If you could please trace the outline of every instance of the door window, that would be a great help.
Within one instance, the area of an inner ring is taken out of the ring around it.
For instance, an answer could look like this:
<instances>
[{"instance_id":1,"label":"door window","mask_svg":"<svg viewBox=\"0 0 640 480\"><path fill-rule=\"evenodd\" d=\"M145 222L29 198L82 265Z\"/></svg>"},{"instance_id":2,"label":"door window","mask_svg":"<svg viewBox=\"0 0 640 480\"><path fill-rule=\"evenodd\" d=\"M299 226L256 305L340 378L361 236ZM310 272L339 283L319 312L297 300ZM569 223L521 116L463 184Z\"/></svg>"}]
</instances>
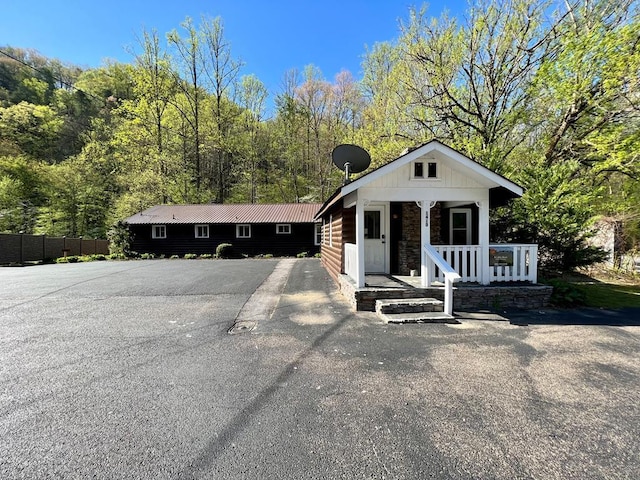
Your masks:
<instances>
[{"instance_id":1,"label":"door window","mask_svg":"<svg viewBox=\"0 0 640 480\"><path fill-rule=\"evenodd\" d=\"M381 232L380 225L380 211L373 210L371 211L364 211L364 239L380 239Z\"/></svg>"},{"instance_id":2,"label":"door window","mask_svg":"<svg viewBox=\"0 0 640 480\"><path fill-rule=\"evenodd\" d=\"M450 240L452 245L471 245L471 209L450 209Z\"/></svg>"}]
</instances>

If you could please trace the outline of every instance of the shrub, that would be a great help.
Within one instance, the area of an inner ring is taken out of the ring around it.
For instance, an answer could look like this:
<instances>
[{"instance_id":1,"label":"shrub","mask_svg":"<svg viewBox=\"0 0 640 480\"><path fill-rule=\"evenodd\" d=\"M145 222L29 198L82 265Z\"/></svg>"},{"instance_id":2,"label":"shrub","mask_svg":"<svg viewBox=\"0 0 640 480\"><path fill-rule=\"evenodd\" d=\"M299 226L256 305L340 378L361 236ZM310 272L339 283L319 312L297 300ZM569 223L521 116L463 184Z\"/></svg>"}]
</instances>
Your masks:
<instances>
[{"instance_id":1,"label":"shrub","mask_svg":"<svg viewBox=\"0 0 640 480\"><path fill-rule=\"evenodd\" d=\"M178 259L180 258L179 255L174 255L176 254L172 255L171 254L170 259Z\"/></svg>"},{"instance_id":2,"label":"shrub","mask_svg":"<svg viewBox=\"0 0 640 480\"><path fill-rule=\"evenodd\" d=\"M198 258L203 259L212 259L213 257L213 255L211 254L203 254Z\"/></svg>"},{"instance_id":3,"label":"shrub","mask_svg":"<svg viewBox=\"0 0 640 480\"><path fill-rule=\"evenodd\" d=\"M216 256L219 258L226 259L233 258L234 254L233 248L232 244L226 243L222 243L217 246L216 251Z\"/></svg>"},{"instance_id":4,"label":"shrub","mask_svg":"<svg viewBox=\"0 0 640 480\"><path fill-rule=\"evenodd\" d=\"M183 258L186 259L197 259L198 257L198 255L193 253L186 253Z\"/></svg>"},{"instance_id":5,"label":"shrub","mask_svg":"<svg viewBox=\"0 0 640 480\"><path fill-rule=\"evenodd\" d=\"M315 255L314 253L314 258L321 258L321 254L320 253L316 253Z\"/></svg>"},{"instance_id":6,"label":"shrub","mask_svg":"<svg viewBox=\"0 0 640 480\"><path fill-rule=\"evenodd\" d=\"M308 257L308 252L301 252L296 255L297 258L304 258Z\"/></svg>"},{"instance_id":7,"label":"shrub","mask_svg":"<svg viewBox=\"0 0 640 480\"><path fill-rule=\"evenodd\" d=\"M91 255L92 260L97 261L104 261L107 259L105 255L103 254L93 254L95 255Z\"/></svg>"},{"instance_id":8,"label":"shrub","mask_svg":"<svg viewBox=\"0 0 640 480\"><path fill-rule=\"evenodd\" d=\"M131 256L131 247L133 239L133 236L129 229L129 225L122 221L117 221L106 234L109 241L109 249L111 254L119 254L125 257Z\"/></svg>"},{"instance_id":9,"label":"shrub","mask_svg":"<svg viewBox=\"0 0 640 480\"><path fill-rule=\"evenodd\" d=\"M265 253L264 258L272 258L275 256L272 254L266 254Z\"/></svg>"},{"instance_id":10,"label":"shrub","mask_svg":"<svg viewBox=\"0 0 640 480\"><path fill-rule=\"evenodd\" d=\"M581 290L575 285L559 278L557 278L542 282L552 286L553 286L553 292L551 298L551 303L556 306L563 307L571 307L584 305L586 301L586 297L585 292Z\"/></svg>"},{"instance_id":11,"label":"shrub","mask_svg":"<svg viewBox=\"0 0 640 480\"><path fill-rule=\"evenodd\" d=\"M141 260L142 259L154 259L155 257L156 256L152 253L144 253L140 255Z\"/></svg>"}]
</instances>

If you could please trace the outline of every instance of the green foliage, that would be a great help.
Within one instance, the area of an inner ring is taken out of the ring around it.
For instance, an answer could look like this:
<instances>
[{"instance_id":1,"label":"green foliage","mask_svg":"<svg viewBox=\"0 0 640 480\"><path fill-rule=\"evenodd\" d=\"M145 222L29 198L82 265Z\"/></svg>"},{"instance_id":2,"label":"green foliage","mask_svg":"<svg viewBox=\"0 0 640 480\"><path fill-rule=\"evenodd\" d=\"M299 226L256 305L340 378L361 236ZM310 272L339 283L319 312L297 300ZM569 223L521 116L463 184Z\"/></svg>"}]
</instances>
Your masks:
<instances>
[{"instance_id":1,"label":"green foliage","mask_svg":"<svg viewBox=\"0 0 640 480\"><path fill-rule=\"evenodd\" d=\"M309 254L309 252L308 252L304 251L306 252L301 252L296 255L297 258L307 258Z\"/></svg>"},{"instance_id":2,"label":"green foliage","mask_svg":"<svg viewBox=\"0 0 640 480\"><path fill-rule=\"evenodd\" d=\"M201 259L210 259L214 258L214 255L212 254L203 254L198 257Z\"/></svg>"},{"instance_id":3,"label":"green foliage","mask_svg":"<svg viewBox=\"0 0 640 480\"><path fill-rule=\"evenodd\" d=\"M525 188L525 193L521 199L515 201L510 208L498 210L495 215L493 228L497 227L494 236L497 240L520 243L537 243L539 247L539 267L544 271L569 271L604 259L604 253L599 249L589 246L587 241L591 234L590 228L592 219L595 213L594 204L601 191L585 183L584 179L578 174L580 167L576 162L567 162L546 168L541 165L535 165L522 169L519 173L519 181Z\"/></svg>"},{"instance_id":4,"label":"green foliage","mask_svg":"<svg viewBox=\"0 0 640 480\"><path fill-rule=\"evenodd\" d=\"M222 243L217 246L216 250L216 254L217 258L225 259L234 258L235 256L235 252L232 244L226 243Z\"/></svg>"},{"instance_id":5,"label":"green foliage","mask_svg":"<svg viewBox=\"0 0 640 480\"><path fill-rule=\"evenodd\" d=\"M172 255L168 258L173 259L178 259L180 258L179 255L175 254L173 255Z\"/></svg>"},{"instance_id":6,"label":"green foliage","mask_svg":"<svg viewBox=\"0 0 640 480\"><path fill-rule=\"evenodd\" d=\"M551 303L556 306L563 307L573 307L585 305L586 297L584 291L580 289L574 284L560 278L556 278L543 282L549 285L553 286L553 292L551 298Z\"/></svg>"},{"instance_id":7,"label":"green foliage","mask_svg":"<svg viewBox=\"0 0 640 480\"><path fill-rule=\"evenodd\" d=\"M132 255L131 247L133 238L128 225L122 221L119 221L112 226L107 235L109 242L109 250L112 255L121 255L126 257Z\"/></svg>"},{"instance_id":8,"label":"green foliage","mask_svg":"<svg viewBox=\"0 0 640 480\"><path fill-rule=\"evenodd\" d=\"M186 253L183 258L186 259L197 259L198 257L198 255L193 253Z\"/></svg>"},{"instance_id":9,"label":"green foliage","mask_svg":"<svg viewBox=\"0 0 640 480\"><path fill-rule=\"evenodd\" d=\"M319 253L314 254L314 258L321 258L321 253L317 252Z\"/></svg>"},{"instance_id":10,"label":"green foliage","mask_svg":"<svg viewBox=\"0 0 640 480\"><path fill-rule=\"evenodd\" d=\"M155 258L155 254L151 253L145 253L147 252L143 253L140 256L141 259L153 259Z\"/></svg>"}]
</instances>

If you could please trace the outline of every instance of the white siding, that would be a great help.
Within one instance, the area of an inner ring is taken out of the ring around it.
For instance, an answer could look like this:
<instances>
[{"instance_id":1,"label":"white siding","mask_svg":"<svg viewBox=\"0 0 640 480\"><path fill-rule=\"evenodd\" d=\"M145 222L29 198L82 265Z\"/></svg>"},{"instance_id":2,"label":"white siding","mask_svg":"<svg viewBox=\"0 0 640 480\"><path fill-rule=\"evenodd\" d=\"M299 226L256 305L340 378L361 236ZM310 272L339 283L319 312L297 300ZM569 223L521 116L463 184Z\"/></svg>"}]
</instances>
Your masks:
<instances>
[{"instance_id":1,"label":"white siding","mask_svg":"<svg viewBox=\"0 0 640 480\"><path fill-rule=\"evenodd\" d=\"M366 185L366 188L370 188L374 189L383 188L422 189L440 189L453 188L474 189L487 187L469 175L465 175L458 171L451 168L450 163L442 159L437 160L438 166L438 179L412 179L413 162L402 166L377 179ZM435 160L428 158L424 158L419 161L429 162Z\"/></svg>"}]
</instances>

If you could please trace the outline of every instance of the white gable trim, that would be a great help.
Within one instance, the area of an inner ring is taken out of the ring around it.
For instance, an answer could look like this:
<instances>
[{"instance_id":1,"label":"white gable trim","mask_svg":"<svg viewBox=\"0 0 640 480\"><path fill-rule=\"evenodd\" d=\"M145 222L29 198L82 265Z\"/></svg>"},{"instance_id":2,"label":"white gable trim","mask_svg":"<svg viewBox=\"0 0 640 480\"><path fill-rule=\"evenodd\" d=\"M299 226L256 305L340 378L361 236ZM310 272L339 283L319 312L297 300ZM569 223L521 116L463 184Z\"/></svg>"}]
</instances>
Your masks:
<instances>
[{"instance_id":1,"label":"white gable trim","mask_svg":"<svg viewBox=\"0 0 640 480\"><path fill-rule=\"evenodd\" d=\"M431 152L436 151L444 155L498 186L505 188L519 196L523 195L523 189L518 185L501 176L449 147L435 140L430 142L414 150L342 187L341 194L344 196L386 175L394 170L414 161Z\"/></svg>"}]
</instances>

